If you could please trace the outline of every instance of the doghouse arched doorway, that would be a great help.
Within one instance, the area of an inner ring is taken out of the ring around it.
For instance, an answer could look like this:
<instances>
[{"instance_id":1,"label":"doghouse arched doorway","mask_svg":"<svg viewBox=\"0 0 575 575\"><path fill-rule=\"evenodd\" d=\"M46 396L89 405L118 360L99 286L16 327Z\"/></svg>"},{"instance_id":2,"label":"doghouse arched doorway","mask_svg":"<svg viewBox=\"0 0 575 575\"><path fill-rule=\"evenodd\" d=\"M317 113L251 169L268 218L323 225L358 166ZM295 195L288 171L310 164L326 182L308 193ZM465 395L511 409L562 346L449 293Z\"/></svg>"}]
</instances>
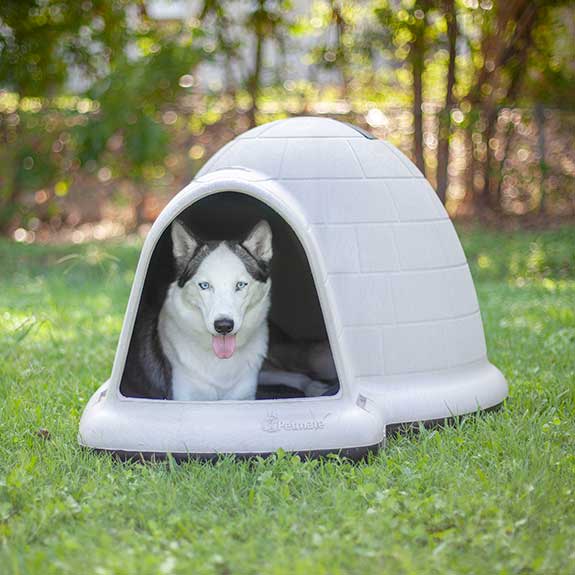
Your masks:
<instances>
[{"instance_id":1,"label":"doghouse arched doorway","mask_svg":"<svg viewBox=\"0 0 575 575\"><path fill-rule=\"evenodd\" d=\"M260 374L256 399L302 399L333 396L339 394L341 377L338 371L309 257L293 226L266 201L252 193L222 189L194 200L174 217L204 241L243 239L258 221L266 220L272 228L274 252L271 275L272 283L271 307L269 316L270 334L269 352ZM171 221L164 228L156 242L148 264L120 382L121 396L154 399L171 399L166 389L149 385L149 377L144 377L136 359L141 354L139 347L142 343L140 333L156 321L169 286L176 279L170 232Z\"/></svg>"}]
</instances>

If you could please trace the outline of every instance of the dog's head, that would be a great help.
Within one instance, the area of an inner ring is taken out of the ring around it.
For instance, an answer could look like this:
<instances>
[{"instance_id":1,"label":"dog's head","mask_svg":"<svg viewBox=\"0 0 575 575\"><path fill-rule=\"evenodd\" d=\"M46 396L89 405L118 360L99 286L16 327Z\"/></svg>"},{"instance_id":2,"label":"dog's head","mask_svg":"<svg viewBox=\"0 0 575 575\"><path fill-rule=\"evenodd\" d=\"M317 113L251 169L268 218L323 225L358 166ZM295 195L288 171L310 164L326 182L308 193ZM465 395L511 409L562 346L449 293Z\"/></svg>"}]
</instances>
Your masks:
<instances>
[{"instance_id":1,"label":"dog's head","mask_svg":"<svg viewBox=\"0 0 575 575\"><path fill-rule=\"evenodd\" d=\"M206 332L210 336L213 350L218 357L224 359L232 356L236 347L236 336L245 340L265 321L269 305L269 296L271 284L270 273L272 254L272 231L267 221L261 220L251 231L244 241L202 241L177 220L172 223L171 234L177 271L177 278L174 289L179 291L178 299L188 312L200 311Z\"/></svg>"}]
</instances>

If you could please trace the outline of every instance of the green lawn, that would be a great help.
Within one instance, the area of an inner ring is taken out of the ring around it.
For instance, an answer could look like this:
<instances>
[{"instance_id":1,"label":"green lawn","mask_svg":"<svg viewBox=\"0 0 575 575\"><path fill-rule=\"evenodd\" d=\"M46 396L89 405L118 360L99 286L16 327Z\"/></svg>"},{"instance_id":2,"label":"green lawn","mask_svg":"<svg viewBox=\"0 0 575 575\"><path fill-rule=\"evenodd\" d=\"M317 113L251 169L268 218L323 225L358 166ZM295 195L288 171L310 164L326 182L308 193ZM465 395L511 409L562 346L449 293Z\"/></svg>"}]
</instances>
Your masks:
<instances>
[{"instance_id":1,"label":"green lawn","mask_svg":"<svg viewBox=\"0 0 575 575\"><path fill-rule=\"evenodd\" d=\"M511 397L502 411L464 420L455 427L390 438L386 450L368 462L354 464L336 459L305 462L286 455L249 463L224 459L216 464L187 463L125 464L81 450L75 442L79 418L88 397L109 374L139 248L108 243L88 246L44 247L0 243L0 573L139 574L343 573L436 574L575 574L575 227L552 232L507 234L479 231L462 233L478 288L491 359L505 374L511 386Z\"/></svg>"}]
</instances>

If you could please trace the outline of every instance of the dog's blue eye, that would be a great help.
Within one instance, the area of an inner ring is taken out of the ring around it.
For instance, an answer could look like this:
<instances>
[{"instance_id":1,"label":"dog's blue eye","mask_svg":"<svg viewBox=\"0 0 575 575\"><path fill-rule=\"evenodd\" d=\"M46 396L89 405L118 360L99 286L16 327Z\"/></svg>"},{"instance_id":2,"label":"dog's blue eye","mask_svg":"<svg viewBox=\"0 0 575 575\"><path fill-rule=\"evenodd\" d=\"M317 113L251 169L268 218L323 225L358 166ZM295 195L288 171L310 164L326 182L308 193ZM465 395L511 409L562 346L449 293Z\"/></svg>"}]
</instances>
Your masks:
<instances>
[{"instance_id":1,"label":"dog's blue eye","mask_svg":"<svg viewBox=\"0 0 575 575\"><path fill-rule=\"evenodd\" d=\"M209 289L210 285L208 282L201 282L197 285L199 286L201 290L205 290Z\"/></svg>"},{"instance_id":2,"label":"dog's blue eye","mask_svg":"<svg viewBox=\"0 0 575 575\"><path fill-rule=\"evenodd\" d=\"M236 291L238 291L244 288L248 285L247 282L240 281L236 283Z\"/></svg>"}]
</instances>

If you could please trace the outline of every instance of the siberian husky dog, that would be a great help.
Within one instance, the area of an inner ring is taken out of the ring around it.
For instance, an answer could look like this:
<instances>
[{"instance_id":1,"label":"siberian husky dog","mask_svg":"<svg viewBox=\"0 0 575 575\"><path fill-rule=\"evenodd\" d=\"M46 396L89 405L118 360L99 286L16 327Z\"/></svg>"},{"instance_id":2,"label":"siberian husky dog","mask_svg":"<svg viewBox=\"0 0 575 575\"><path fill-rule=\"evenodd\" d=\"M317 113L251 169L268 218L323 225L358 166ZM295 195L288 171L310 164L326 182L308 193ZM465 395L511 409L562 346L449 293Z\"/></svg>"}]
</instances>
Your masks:
<instances>
[{"instance_id":1,"label":"siberian husky dog","mask_svg":"<svg viewBox=\"0 0 575 575\"><path fill-rule=\"evenodd\" d=\"M266 220L260 221L243 241L202 241L176 219L170 227L177 275L169 287L159 314L157 328L161 348L171 367L171 399L207 401L216 400L255 400L258 375L268 348L268 315L271 299L270 269L272 257L272 231Z\"/></svg>"}]
</instances>

